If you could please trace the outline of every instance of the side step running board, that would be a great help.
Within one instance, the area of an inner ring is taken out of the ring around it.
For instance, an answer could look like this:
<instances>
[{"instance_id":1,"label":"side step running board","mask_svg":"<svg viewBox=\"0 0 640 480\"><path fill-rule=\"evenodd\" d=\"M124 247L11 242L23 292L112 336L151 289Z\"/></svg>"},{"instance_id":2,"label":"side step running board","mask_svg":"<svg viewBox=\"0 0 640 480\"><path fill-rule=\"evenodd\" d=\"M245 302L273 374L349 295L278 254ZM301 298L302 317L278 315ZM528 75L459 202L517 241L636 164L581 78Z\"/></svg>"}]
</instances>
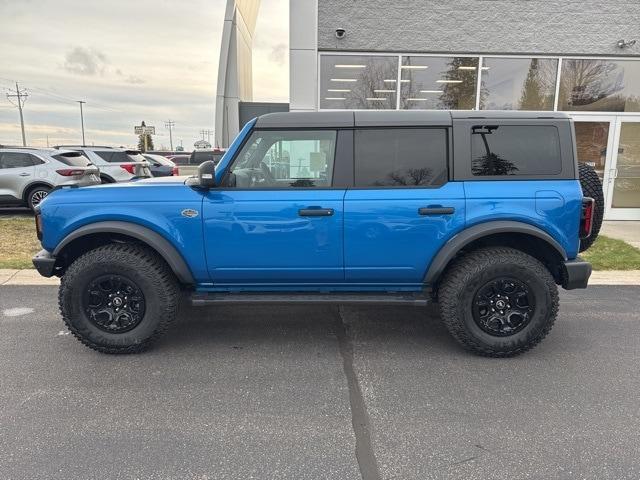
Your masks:
<instances>
[{"instance_id":1,"label":"side step running board","mask_svg":"<svg viewBox=\"0 0 640 480\"><path fill-rule=\"evenodd\" d=\"M193 293L190 298L192 306L251 304L270 304L281 305L304 304L353 304L400 305L425 306L430 303L429 297L422 293L388 293L384 294L376 293L294 293L222 293L217 292L213 293Z\"/></svg>"}]
</instances>

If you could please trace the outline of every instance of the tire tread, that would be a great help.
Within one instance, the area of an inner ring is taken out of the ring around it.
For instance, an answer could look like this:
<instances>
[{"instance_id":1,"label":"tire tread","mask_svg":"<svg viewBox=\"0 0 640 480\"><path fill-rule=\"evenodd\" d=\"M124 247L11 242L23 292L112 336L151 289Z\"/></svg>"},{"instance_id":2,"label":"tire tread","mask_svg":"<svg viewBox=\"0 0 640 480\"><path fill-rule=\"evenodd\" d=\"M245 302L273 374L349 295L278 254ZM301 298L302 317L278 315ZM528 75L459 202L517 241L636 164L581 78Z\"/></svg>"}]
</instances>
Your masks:
<instances>
[{"instance_id":1,"label":"tire tread","mask_svg":"<svg viewBox=\"0 0 640 480\"><path fill-rule=\"evenodd\" d=\"M65 324L71 333L84 345L99 352L113 354L127 354L140 353L146 350L161 336L166 332L177 316L180 296L177 280L172 272L160 256L146 247L131 243L115 243L99 247L82 255L71 264L61 279L58 297L59 308ZM104 346L90 340L77 329L70 320L69 310L65 304L65 296L73 284L76 276L85 269L90 268L98 261L102 261L123 256L130 256L139 272L152 278L158 290L166 299L159 323L152 334L141 342L133 345L119 346Z\"/></svg>"},{"instance_id":2,"label":"tire tread","mask_svg":"<svg viewBox=\"0 0 640 480\"><path fill-rule=\"evenodd\" d=\"M507 247L488 247L475 250L458 258L446 271L438 293L440 311L443 322L450 333L462 346L476 354L489 357L512 357L528 351L537 345L550 332L556 319L559 308L559 302L557 286L552 276L546 267L536 259L521 251ZM470 334L459 317L458 310L461 295L470 279L480 274L486 268L506 262L513 263L531 269L535 275L542 279L551 293L552 300L549 310L549 318L542 329L527 337L527 340L507 350L499 350L479 342Z\"/></svg>"}]
</instances>

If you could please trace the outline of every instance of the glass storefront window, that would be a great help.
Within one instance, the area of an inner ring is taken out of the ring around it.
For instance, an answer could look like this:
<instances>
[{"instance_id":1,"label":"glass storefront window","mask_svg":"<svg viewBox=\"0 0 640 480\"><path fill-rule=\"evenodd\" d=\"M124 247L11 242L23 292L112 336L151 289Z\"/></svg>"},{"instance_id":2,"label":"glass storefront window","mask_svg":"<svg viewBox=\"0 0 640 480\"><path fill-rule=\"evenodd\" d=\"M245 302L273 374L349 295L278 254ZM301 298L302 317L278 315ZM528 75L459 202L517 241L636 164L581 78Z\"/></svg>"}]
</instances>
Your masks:
<instances>
[{"instance_id":1,"label":"glass storefront window","mask_svg":"<svg viewBox=\"0 0 640 480\"><path fill-rule=\"evenodd\" d=\"M321 58L320 99L320 108L325 109L396 109L396 89L395 84L397 80L398 56L378 56L324 55Z\"/></svg>"},{"instance_id":2,"label":"glass storefront window","mask_svg":"<svg viewBox=\"0 0 640 480\"><path fill-rule=\"evenodd\" d=\"M581 59L563 59L562 64L558 110L572 111L640 112L640 61L627 60Z\"/></svg>"},{"instance_id":3,"label":"glass storefront window","mask_svg":"<svg viewBox=\"0 0 640 480\"><path fill-rule=\"evenodd\" d=\"M483 65L481 71L480 109L495 110L553 110L558 59L528 58L483 58Z\"/></svg>"},{"instance_id":4,"label":"glass storefront window","mask_svg":"<svg viewBox=\"0 0 640 480\"><path fill-rule=\"evenodd\" d=\"M436 57L406 56L402 58L401 75L401 90L400 109L420 109L455 110L460 109L471 110L475 109L476 97L478 57Z\"/></svg>"}]
</instances>

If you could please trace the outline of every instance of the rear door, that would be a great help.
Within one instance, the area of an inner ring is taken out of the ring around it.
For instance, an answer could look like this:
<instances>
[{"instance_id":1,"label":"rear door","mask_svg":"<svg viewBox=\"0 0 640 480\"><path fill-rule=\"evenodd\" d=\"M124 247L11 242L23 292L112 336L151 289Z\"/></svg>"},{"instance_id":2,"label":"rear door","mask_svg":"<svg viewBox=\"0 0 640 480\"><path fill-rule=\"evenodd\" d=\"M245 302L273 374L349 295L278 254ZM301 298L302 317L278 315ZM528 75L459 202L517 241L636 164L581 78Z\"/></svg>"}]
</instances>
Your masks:
<instances>
[{"instance_id":1,"label":"rear door","mask_svg":"<svg viewBox=\"0 0 640 480\"><path fill-rule=\"evenodd\" d=\"M206 192L203 204L204 230L208 268L216 287L241 286L248 288L285 288L342 283L344 279L343 258L343 201L346 189L334 179L339 136L335 129L257 130L253 132L234 160L221 186Z\"/></svg>"},{"instance_id":2,"label":"rear door","mask_svg":"<svg viewBox=\"0 0 640 480\"><path fill-rule=\"evenodd\" d=\"M27 153L17 152L6 152L0 152L0 202L5 203L12 203L21 200L25 187L36 179L35 164L39 160Z\"/></svg>"},{"instance_id":3,"label":"rear door","mask_svg":"<svg viewBox=\"0 0 640 480\"><path fill-rule=\"evenodd\" d=\"M375 285L395 285L399 288L419 288L432 258L450 237L464 227L465 205L463 183L448 181L449 127L356 128L354 135L354 188L349 190L345 197L345 279L349 283Z\"/></svg>"}]
</instances>

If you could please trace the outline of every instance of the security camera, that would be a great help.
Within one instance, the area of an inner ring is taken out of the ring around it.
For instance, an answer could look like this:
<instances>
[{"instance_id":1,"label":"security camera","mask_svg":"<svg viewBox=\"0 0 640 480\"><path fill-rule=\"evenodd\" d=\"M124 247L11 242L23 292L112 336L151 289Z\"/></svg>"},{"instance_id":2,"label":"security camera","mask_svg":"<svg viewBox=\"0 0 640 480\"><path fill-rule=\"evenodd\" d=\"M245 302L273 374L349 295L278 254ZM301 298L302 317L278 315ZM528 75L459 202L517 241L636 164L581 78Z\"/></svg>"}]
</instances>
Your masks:
<instances>
[{"instance_id":1,"label":"security camera","mask_svg":"<svg viewBox=\"0 0 640 480\"><path fill-rule=\"evenodd\" d=\"M338 28L335 30L335 34L336 38L341 39L343 39L346 35L346 30L343 28Z\"/></svg>"}]
</instances>

